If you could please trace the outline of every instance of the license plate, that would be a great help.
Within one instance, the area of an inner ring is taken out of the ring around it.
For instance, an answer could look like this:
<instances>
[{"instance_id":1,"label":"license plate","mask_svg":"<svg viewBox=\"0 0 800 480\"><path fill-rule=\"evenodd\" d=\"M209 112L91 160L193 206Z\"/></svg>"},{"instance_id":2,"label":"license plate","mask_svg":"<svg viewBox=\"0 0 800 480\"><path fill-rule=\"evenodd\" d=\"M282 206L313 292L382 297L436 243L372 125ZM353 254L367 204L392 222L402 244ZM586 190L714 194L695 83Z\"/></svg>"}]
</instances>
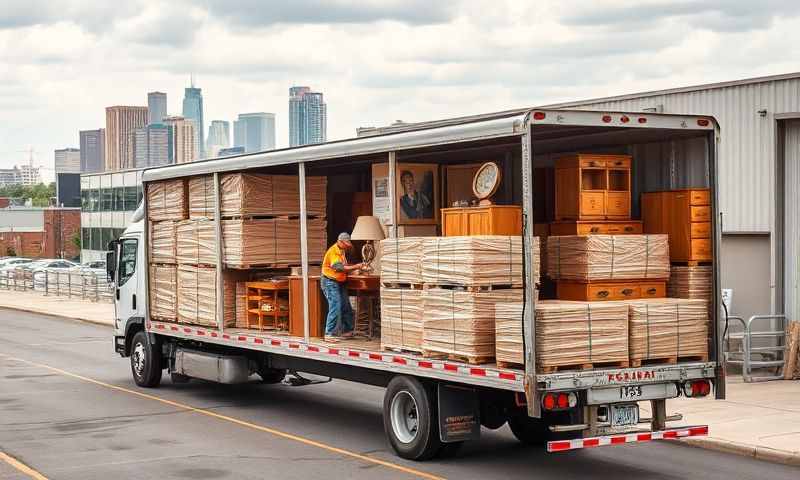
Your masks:
<instances>
[{"instance_id":1,"label":"license plate","mask_svg":"<svg viewBox=\"0 0 800 480\"><path fill-rule=\"evenodd\" d=\"M643 390L641 385L631 385L629 386L623 386L619 388L619 400L637 400L643 397Z\"/></svg>"},{"instance_id":2,"label":"license plate","mask_svg":"<svg viewBox=\"0 0 800 480\"><path fill-rule=\"evenodd\" d=\"M658 384L627 385L615 387L610 387L592 388L587 391L587 405L601 405L632 401L638 401L669 398L674 398L678 396L677 386L673 383L662 383Z\"/></svg>"},{"instance_id":3,"label":"license plate","mask_svg":"<svg viewBox=\"0 0 800 480\"><path fill-rule=\"evenodd\" d=\"M611 422L611 426L626 426L638 424L639 418L639 409L637 404L629 404L627 405L610 405Z\"/></svg>"}]
</instances>

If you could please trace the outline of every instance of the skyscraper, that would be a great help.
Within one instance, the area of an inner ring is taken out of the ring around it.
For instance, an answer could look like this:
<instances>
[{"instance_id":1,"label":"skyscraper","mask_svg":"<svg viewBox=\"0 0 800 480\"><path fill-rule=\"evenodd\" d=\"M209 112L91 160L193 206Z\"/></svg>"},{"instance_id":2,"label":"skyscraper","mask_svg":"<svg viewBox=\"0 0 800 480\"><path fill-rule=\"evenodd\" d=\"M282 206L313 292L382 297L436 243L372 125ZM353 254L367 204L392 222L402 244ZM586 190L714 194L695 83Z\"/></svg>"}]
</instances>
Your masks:
<instances>
[{"instance_id":1,"label":"skyscraper","mask_svg":"<svg viewBox=\"0 0 800 480\"><path fill-rule=\"evenodd\" d=\"M148 108L141 106L114 106L106 108L105 163L105 171L132 168L134 165L134 160L130 150L133 144L133 135L135 129L146 125L148 118Z\"/></svg>"},{"instance_id":2,"label":"skyscraper","mask_svg":"<svg viewBox=\"0 0 800 480\"><path fill-rule=\"evenodd\" d=\"M160 92L148 92L148 124L163 124L163 118L167 116L167 97L166 93Z\"/></svg>"},{"instance_id":3,"label":"skyscraper","mask_svg":"<svg viewBox=\"0 0 800 480\"><path fill-rule=\"evenodd\" d=\"M302 86L290 87L289 112L289 126L290 146L296 146L326 142L327 118L327 108L321 92L312 92L310 87Z\"/></svg>"},{"instance_id":4,"label":"skyscraper","mask_svg":"<svg viewBox=\"0 0 800 480\"><path fill-rule=\"evenodd\" d=\"M206 147L206 153L207 157L214 157L218 156L220 150L230 146L230 125L228 121L218 120L213 120L210 125L209 130Z\"/></svg>"},{"instance_id":5,"label":"skyscraper","mask_svg":"<svg viewBox=\"0 0 800 480\"><path fill-rule=\"evenodd\" d=\"M96 130L79 131L80 145L80 167L81 173L87 173L102 172L105 167L105 129L101 128Z\"/></svg>"},{"instance_id":6,"label":"skyscraper","mask_svg":"<svg viewBox=\"0 0 800 480\"><path fill-rule=\"evenodd\" d=\"M203 150L205 145L204 138L203 103L202 89L196 88L192 82L190 87L185 88L185 95L183 101L183 105L182 114L184 118L193 120L196 130L195 148L196 158L204 158Z\"/></svg>"},{"instance_id":7,"label":"skyscraper","mask_svg":"<svg viewBox=\"0 0 800 480\"><path fill-rule=\"evenodd\" d=\"M274 113L259 112L255 113L238 114L238 120L234 121L234 146L239 146L243 147L247 153L271 150L275 148L275 117Z\"/></svg>"},{"instance_id":8,"label":"skyscraper","mask_svg":"<svg viewBox=\"0 0 800 480\"><path fill-rule=\"evenodd\" d=\"M172 148L173 130L170 126L162 123L158 123L136 129L134 135L134 144L133 148L134 164L136 168L141 168L153 166L159 166L174 163L174 148Z\"/></svg>"},{"instance_id":9,"label":"skyscraper","mask_svg":"<svg viewBox=\"0 0 800 480\"><path fill-rule=\"evenodd\" d=\"M80 150L75 148L66 148L62 149L58 149L54 151L54 168L56 173L80 173Z\"/></svg>"},{"instance_id":10,"label":"skyscraper","mask_svg":"<svg viewBox=\"0 0 800 480\"><path fill-rule=\"evenodd\" d=\"M172 150L171 155L174 160L173 163L184 163L191 162L197 159L196 150L196 131L194 121L180 116L172 116L164 119L166 125L171 129L172 145Z\"/></svg>"}]
</instances>

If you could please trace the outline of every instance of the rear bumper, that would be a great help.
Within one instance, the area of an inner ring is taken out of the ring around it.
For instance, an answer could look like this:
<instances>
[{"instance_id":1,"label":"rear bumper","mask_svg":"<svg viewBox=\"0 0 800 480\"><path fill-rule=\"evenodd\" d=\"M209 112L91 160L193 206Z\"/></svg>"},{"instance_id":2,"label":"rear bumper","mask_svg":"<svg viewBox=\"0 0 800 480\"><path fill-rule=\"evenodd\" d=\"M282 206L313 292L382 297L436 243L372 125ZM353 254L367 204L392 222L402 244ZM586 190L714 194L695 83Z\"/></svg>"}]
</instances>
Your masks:
<instances>
[{"instance_id":1,"label":"rear bumper","mask_svg":"<svg viewBox=\"0 0 800 480\"><path fill-rule=\"evenodd\" d=\"M578 439L558 441L552 441L547 443L547 451L551 453L572 450L598 447L603 446L645 442L656 440L675 439L700 436L707 436L709 430L707 425L665 429L661 431L649 432L637 432L604 436L582 438Z\"/></svg>"}]
</instances>

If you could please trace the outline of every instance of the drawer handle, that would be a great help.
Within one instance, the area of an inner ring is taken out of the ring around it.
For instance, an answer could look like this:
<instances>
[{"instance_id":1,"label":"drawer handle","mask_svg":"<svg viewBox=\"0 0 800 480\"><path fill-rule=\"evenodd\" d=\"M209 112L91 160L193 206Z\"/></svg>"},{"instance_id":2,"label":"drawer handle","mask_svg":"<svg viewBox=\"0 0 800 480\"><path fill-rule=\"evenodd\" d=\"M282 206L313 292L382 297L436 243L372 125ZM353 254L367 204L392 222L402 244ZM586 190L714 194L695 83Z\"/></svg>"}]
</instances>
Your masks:
<instances>
[{"instance_id":1,"label":"drawer handle","mask_svg":"<svg viewBox=\"0 0 800 480\"><path fill-rule=\"evenodd\" d=\"M623 163L622 161L616 161L615 164L616 166L620 166L624 164Z\"/></svg>"},{"instance_id":2,"label":"drawer handle","mask_svg":"<svg viewBox=\"0 0 800 480\"><path fill-rule=\"evenodd\" d=\"M655 295L657 293L657 289L655 288L651 288L647 290L647 294L651 295Z\"/></svg>"},{"instance_id":3,"label":"drawer handle","mask_svg":"<svg viewBox=\"0 0 800 480\"><path fill-rule=\"evenodd\" d=\"M629 296L633 294L633 289L628 288L623 290L622 289L622 294L626 296Z\"/></svg>"},{"instance_id":4,"label":"drawer handle","mask_svg":"<svg viewBox=\"0 0 800 480\"><path fill-rule=\"evenodd\" d=\"M598 297L604 298L609 296L609 291L605 290L601 290L603 291L598 291L597 294Z\"/></svg>"},{"instance_id":5,"label":"drawer handle","mask_svg":"<svg viewBox=\"0 0 800 480\"><path fill-rule=\"evenodd\" d=\"M597 166L597 162L593 161L589 161L591 162L588 162L588 166L595 167L593 166Z\"/></svg>"},{"instance_id":6,"label":"drawer handle","mask_svg":"<svg viewBox=\"0 0 800 480\"><path fill-rule=\"evenodd\" d=\"M623 229L627 232L631 232L635 229L631 226L627 226Z\"/></svg>"},{"instance_id":7,"label":"drawer handle","mask_svg":"<svg viewBox=\"0 0 800 480\"><path fill-rule=\"evenodd\" d=\"M599 232L599 227L591 227L590 230L590 232L595 233Z\"/></svg>"}]
</instances>

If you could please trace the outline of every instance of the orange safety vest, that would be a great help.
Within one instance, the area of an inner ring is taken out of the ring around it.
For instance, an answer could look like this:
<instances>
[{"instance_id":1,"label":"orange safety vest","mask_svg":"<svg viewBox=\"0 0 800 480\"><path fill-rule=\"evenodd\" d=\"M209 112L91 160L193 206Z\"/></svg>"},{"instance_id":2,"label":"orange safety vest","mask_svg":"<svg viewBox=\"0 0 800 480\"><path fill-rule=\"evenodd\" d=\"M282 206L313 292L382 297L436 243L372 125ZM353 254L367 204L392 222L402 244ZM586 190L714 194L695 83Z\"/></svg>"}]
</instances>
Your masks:
<instances>
[{"instance_id":1,"label":"orange safety vest","mask_svg":"<svg viewBox=\"0 0 800 480\"><path fill-rule=\"evenodd\" d=\"M343 271L340 272L333 269L332 265L339 263L346 266L346 260L344 254L337 244L333 244L326 252L322 264L322 274L326 277L339 282L345 282L347 279L347 274Z\"/></svg>"}]
</instances>

